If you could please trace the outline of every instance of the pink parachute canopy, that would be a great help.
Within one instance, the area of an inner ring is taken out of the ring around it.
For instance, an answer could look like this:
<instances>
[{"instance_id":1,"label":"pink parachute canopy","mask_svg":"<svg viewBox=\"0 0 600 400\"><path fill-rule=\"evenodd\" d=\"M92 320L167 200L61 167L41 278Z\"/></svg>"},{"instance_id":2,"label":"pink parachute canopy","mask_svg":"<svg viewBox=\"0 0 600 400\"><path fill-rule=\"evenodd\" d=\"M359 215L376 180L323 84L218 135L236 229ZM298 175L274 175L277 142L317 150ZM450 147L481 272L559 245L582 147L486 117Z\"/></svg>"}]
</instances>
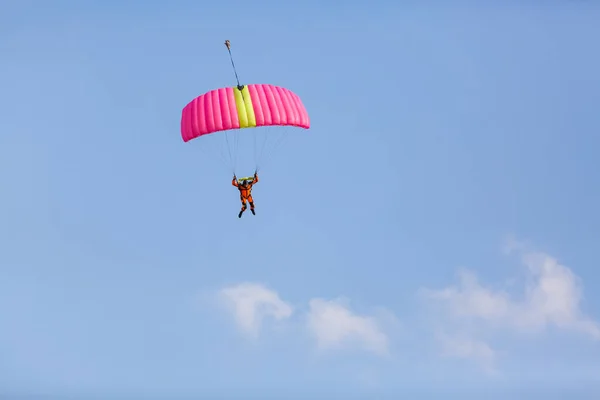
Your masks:
<instances>
[{"instance_id":1,"label":"pink parachute canopy","mask_svg":"<svg viewBox=\"0 0 600 400\"><path fill-rule=\"evenodd\" d=\"M287 89L267 84L249 84L240 90L236 87L222 88L210 91L194 99L182 110L181 129L182 139L186 142L203 135L225 130L266 126L293 126L306 129L310 129L310 122L308 114L299 96Z\"/></svg>"}]
</instances>

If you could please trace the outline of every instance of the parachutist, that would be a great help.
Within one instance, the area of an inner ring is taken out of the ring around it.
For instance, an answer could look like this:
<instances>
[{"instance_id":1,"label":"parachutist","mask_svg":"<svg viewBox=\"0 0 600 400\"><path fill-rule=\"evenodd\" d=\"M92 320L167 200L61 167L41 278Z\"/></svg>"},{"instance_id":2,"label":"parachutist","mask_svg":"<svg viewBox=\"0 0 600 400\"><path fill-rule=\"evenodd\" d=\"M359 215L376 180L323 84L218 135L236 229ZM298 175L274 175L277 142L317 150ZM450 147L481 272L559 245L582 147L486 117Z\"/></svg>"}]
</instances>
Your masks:
<instances>
[{"instance_id":1,"label":"parachutist","mask_svg":"<svg viewBox=\"0 0 600 400\"><path fill-rule=\"evenodd\" d=\"M250 203L250 209L253 215L255 215L254 204L253 198L251 193L252 191L253 185L259 181L256 171L251 181L250 178L242 178L239 183L235 175L235 173L232 181L232 185L238 188L240 194L240 198L242 205L242 207L238 215L240 219L242 215L247 208L246 202Z\"/></svg>"},{"instance_id":2,"label":"parachutist","mask_svg":"<svg viewBox=\"0 0 600 400\"><path fill-rule=\"evenodd\" d=\"M232 55L230 40L225 40L237 85L235 86L216 88L198 96L183 108L181 119L181 138L186 142L215 134L221 137L226 144L230 164L227 168L234 173L232 184L239 189L242 207L237 217L241 218L249 202L251 213L255 215L254 201L251 194L253 185L258 182L259 161L256 156L261 157L266 143L273 137L270 133L265 135L260 155L257 155L256 141L258 132L265 132L265 128L276 128L275 131L285 128L295 128L310 129L310 118L299 96L288 89L270 84L255 84L241 85ZM242 178L238 180L235 174L238 151L238 138L248 135L239 131L249 127L254 137L254 158L255 171L253 177ZM229 135L234 135L235 141L230 145Z\"/></svg>"}]
</instances>

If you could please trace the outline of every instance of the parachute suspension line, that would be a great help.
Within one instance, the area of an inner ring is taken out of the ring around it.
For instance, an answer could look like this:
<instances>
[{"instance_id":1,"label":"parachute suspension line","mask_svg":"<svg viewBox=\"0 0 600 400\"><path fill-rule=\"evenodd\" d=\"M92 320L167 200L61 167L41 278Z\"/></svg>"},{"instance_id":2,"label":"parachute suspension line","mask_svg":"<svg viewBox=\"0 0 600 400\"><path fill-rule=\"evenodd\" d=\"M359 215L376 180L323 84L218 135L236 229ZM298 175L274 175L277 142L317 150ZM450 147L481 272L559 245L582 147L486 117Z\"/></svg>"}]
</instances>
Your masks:
<instances>
[{"instance_id":1,"label":"parachute suspension line","mask_svg":"<svg viewBox=\"0 0 600 400\"><path fill-rule=\"evenodd\" d=\"M252 135L253 147L253 159L255 170L256 172L258 169L258 162L256 154L256 140L257 132L255 132L259 129L253 129Z\"/></svg>"},{"instance_id":2,"label":"parachute suspension line","mask_svg":"<svg viewBox=\"0 0 600 400\"><path fill-rule=\"evenodd\" d=\"M239 149L240 136L240 132L234 132L235 138L235 160L235 164L237 168L238 157L239 155L238 149Z\"/></svg>"},{"instance_id":3,"label":"parachute suspension line","mask_svg":"<svg viewBox=\"0 0 600 400\"><path fill-rule=\"evenodd\" d=\"M223 153L223 149L221 148L220 148L218 153L220 161L225 168L229 168L229 163L228 163L226 158ZM213 158L214 154L212 154L205 148L204 144L200 144L202 145L199 145L200 151L202 151L204 155L205 155L207 159L212 158Z\"/></svg>"},{"instance_id":4,"label":"parachute suspension line","mask_svg":"<svg viewBox=\"0 0 600 400\"><path fill-rule=\"evenodd\" d=\"M254 139L254 152L255 168L257 171L260 170L261 166L262 156L261 158L262 153L262 149L264 146L264 140L261 146L258 142L257 144L259 134L256 132L253 139ZM267 137L267 132L270 128L266 126L263 126L261 130L262 132L263 130L263 137ZM254 130L258 132L258 129Z\"/></svg>"},{"instance_id":5,"label":"parachute suspension line","mask_svg":"<svg viewBox=\"0 0 600 400\"><path fill-rule=\"evenodd\" d=\"M257 169L262 167L265 163L265 149L268 154L268 147L267 142L271 141L270 139L277 134L278 130L271 126L265 128L264 132L263 130L262 142L260 145L260 149L257 156Z\"/></svg>"},{"instance_id":6,"label":"parachute suspension line","mask_svg":"<svg viewBox=\"0 0 600 400\"><path fill-rule=\"evenodd\" d=\"M231 153L231 149L229 143L228 135L228 131L225 131L225 137L227 146L228 154L229 152L230 168L232 168L233 175L235 175L235 165L234 160Z\"/></svg>"},{"instance_id":7,"label":"parachute suspension line","mask_svg":"<svg viewBox=\"0 0 600 400\"><path fill-rule=\"evenodd\" d=\"M259 155L259 159L262 160L264 153L267 141L271 134L267 132L273 131L272 127L268 127L265 131L262 142L261 149Z\"/></svg>"},{"instance_id":8,"label":"parachute suspension line","mask_svg":"<svg viewBox=\"0 0 600 400\"><path fill-rule=\"evenodd\" d=\"M272 136L278 136L272 141L275 142L268 146L264 146L266 143L266 138L263 144L263 149L260 156L261 160L261 165L265 166L264 165L271 161L276 151L283 143L287 137L290 127L280 127L283 129L278 129L278 135L269 135ZM264 153L266 149L266 154Z\"/></svg>"},{"instance_id":9,"label":"parachute suspension line","mask_svg":"<svg viewBox=\"0 0 600 400\"><path fill-rule=\"evenodd\" d=\"M259 171L261 167L262 161L262 154L264 146L266 140L270 135L269 133L272 127L270 126L263 126L258 129L253 129L253 135L254 157L255 171Z\"/></svg>"},{"instance_id":10,"label":"parachute suspension line","mask_svg":"<svg viewBox=\"0 0 600 400\"><path fill-rule=\"evenodd\" d=\"M271 137L276 135L277 131L273 126L269 126L264 132L264 134L262 138L262 143L260 149L259 155L258 156L261 167L264 166L265 152L266 150L268 154L268 147L267 143L270 139Z\"/></svg>"}]
</instances>

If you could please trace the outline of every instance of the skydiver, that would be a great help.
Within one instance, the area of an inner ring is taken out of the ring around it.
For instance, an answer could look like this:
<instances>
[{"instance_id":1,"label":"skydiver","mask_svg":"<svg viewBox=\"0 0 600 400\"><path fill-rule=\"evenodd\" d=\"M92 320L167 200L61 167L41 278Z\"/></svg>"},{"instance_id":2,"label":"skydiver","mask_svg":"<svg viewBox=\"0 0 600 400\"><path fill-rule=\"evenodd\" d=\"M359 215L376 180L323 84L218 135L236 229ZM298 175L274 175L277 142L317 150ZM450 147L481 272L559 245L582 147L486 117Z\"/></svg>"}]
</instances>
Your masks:
<instances>
[{"instance_id":1,"label":"skydiver","mask_svg":"<svg viewBox=\"0 0 600 400\"><path fill-rule=\"evenodd\" d=\"M247 201L250 205L250 209L253 215L255 215L255 211L253 199L251 194L253 185L257 183L258 179L257 172L255 171L252 181L247 180L243 180L238 184L237 178L234 173L232 184L233 186L237 187L240 193L240 200L242 204L242 208L238 215L240 219L242 215L247 208L246 203Z\"/></svg>"}]
</instances>

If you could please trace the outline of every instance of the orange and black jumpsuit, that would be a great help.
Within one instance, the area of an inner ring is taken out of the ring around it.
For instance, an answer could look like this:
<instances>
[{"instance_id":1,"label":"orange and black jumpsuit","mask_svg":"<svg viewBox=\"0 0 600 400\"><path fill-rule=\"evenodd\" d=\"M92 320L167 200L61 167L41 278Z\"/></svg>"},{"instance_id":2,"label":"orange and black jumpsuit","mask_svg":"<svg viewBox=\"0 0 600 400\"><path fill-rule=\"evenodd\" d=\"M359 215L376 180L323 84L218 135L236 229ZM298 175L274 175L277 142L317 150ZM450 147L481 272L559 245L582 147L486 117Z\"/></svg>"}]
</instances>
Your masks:
<instances>
[{"instance_id":1,"label":"orange and black jumpsuit","mask_svg":"<svg viewBox=\"0 0 600 400\"><path fill-rule=\"evenodd\" d=\"M240 200L242 204L241 212L244 212L247 208L246 203L247 201L250 205L251 210L254 210L254 204L253 199L251 194L253 185L258 182L258 177L255 173L254 178L251 182L245 184L239 185L235 176L232 181L232 185L238 188L240 195Z\"/></svg>"}]
</instances>

